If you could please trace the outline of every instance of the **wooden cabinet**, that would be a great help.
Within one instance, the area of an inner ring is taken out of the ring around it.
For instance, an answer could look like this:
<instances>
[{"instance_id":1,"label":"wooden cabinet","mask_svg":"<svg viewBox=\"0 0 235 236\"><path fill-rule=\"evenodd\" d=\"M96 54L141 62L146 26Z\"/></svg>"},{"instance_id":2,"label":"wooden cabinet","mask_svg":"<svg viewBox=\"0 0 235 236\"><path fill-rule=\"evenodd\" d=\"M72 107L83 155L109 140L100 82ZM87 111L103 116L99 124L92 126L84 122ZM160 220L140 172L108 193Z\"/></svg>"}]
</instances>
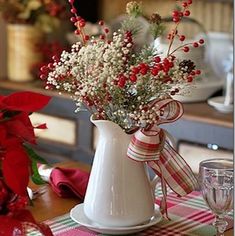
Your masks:
<instances>
[{"instance_id":1,"label":"wooden cabinet","mask_svg":"<svg viewBox=\"0 0 235 236\"><path fill-rule=\"evenodd\" d=\"M234 131L233 128L233 114L224 114L217 111L205 103L189 103L184 105L184 115L177 121L172 124L162 126L165 128L176 138L178 144L185 141L204 145L211 144L216 144L218 147L226 149L233 150L234 145L233 136Z\"/></svg>"},{"instance_id":2,"label":"wooden cabinet","mask_svg":"<svg viewBox=\"0 0 235 236\"><path fill-rule=\"evenodd\" d=\"M0 94L7 94L14 91L29 90L53 96L50 102L40 113L46 117L41 116L39 122L43 122L57 124L52 127L48 127L53 135L45 136L39 136L38 141L38 146L36 147L42 156L52 163L68 160L74 160L90 164L93 159L95 142L97 141L97 133L90 121L90 114L87 112L74 113L75 105L68 95L60 95L56 92L52 92L41 88L37 82L31 83L15 83L4 80L0 80ZM176 139L178 143L184 141L202 144L215 144L222 148L233 150L233 114L221 114L205 103L190 103L188 104L184 104L184 115L177 121L172 124L162 125L162 127L168 130Z\"/></svg>"}]
</instances>

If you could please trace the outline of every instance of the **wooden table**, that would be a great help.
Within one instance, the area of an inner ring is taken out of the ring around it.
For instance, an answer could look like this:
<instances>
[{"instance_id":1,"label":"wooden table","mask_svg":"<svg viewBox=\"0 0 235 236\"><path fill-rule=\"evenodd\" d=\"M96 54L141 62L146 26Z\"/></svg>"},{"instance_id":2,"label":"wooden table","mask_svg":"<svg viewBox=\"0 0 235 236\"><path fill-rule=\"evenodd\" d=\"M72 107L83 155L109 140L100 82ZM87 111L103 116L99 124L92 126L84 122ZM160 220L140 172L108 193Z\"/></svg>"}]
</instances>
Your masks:
<instances>
[{"instance_id":1,"label":"wooden table","mask_svg":"<svg viewBox=\"0 0 235 236\"><path fill-rule=\"evenodd\" d=\"M79 199L75 198L61 198L56 195L56 193L54 193L49 185L40 185L40 186L30 183L30 187L34 190L40 188L45 189L45 192L34 200L33 201L34 206L30 206L29 208L36 220L40 222L49 219L62 215L69 212L72 207L73 207L80 202ZM66 162L62 163L59 163L55 165L58 167L78 168L86 171L90 171L90 166L87 165L82 163L76 162Z\"/></svg>"},{"instance_id":2,"label":"wooden table","mask_svg":"<svg viewBox=\"0 0 235 236\"><path fill-rule=\"evenodd\" d=\"M31 212L37 221L41 222L68 213L74 206L80 202L78 199L74 198L61 198L56 195L51 189L49 185L44 185L43 188L45 188L46 192L34 200L34 206L30 206L29 208ZM76 168L80 168L81 170L90 171L90 166L77 162L64 162L66 163L62 163L56 164L56 166L61 167ZM232 236L233 234L233 229L226 232L224 236ZM43 186L38 186L31 183L30 187L33 189L37 189Z\"/></svg>"}]
</instances>

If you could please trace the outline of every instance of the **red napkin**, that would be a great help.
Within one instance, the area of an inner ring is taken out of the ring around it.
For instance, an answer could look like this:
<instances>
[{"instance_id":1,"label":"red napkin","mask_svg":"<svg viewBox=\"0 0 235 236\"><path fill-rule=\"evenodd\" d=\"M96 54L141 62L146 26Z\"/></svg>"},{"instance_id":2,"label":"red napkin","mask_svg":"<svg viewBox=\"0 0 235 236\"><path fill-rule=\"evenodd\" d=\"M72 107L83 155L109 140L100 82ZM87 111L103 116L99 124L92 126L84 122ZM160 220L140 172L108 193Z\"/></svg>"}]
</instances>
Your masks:
<instances>
[{"instance_id":1,"label":"red napkin","mask_svg":"<svg viewBox=\"0 0 235 236\"><path fill-rule=\"evenodd\" d=\"M80 198L82 200L84 200L86 190L88 182L89 177L89 173L86 172L78 169L72 169L55 167L52 171L50 175L50 179L49 181L52 188L56 193L58 196L63 197L72 197L76 196Z\"/></svg>"}]
</instances>

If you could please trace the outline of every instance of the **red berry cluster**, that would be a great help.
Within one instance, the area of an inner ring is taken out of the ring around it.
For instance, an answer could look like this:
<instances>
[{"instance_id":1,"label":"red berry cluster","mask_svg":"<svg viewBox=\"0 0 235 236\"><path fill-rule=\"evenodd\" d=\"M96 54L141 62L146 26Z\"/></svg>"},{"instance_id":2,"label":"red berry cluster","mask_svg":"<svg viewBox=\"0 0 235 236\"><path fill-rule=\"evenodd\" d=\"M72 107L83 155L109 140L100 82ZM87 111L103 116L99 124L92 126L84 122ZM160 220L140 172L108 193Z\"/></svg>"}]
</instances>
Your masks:
<instances>
[{"instance_id":1,"label":"red berry cluster","mask_svg":"<svg viewBox=\"0 0 235 236\"><path fill-rule=\"evenodd\" d=\"M37 49L41 51L43 56L42 60L40 62L33 65L32 64L31 70L34 75L35 73L38 78L39 76L42 81L46 80L46 79L50 69L51 71L54 67L53 63L51 63L51 58L54 57L56 57L58 61L59 59L59 57L63 50L67 49L66 48L62 46L59 42L55 41L54 42L46 43L45 42L42 44L38 45Z\"/></svg>"},{"instance_id":2,"label":"red berry cluster","mask_svg":"<svg viewBox=\"0 0 235 236\"><path fill-rule=\"evenodd\" d=\"M70 6L71 4L71 8L70 12L75 15L74 16L70 18L70 21L78 28L73 32L77 35L80 35L83 41L83 43L85 43L89 40L90 36L85 34L83 29L86 25L86 21L80 16L77 15L77 10L74 6L74 0L69 0Z\"/></svg>"},{"instance_id":3,"label":"red berry cluster","mask_svg":"<svg viewBox=\"0 0 235 236\"><path fill-rule=\"evenodd\" d=\"M183 9L182 11L178 10L174 10L172 13L172 18L173 22L178 23L179 23L184 16L186 16L186 17L190 15L191 12L188 9L188 7L192 4L192 0L186 0L188 1L183 1L182 4Z\"/></svg>"},{"instance_id":4,"label":"red berry cluster","mask_svg":"<svg viewBox=\"0 0 235 236\"><path fill-rule=\"evenodd\" d=\"M93 107L97 110L98 114L97 113L97 118L102 119L106 118L105 117L103 106L103 105L106 101L107 103L111 101L112 99L112 97L108 91L105 91L105 93L104 100L101 100L100 97L96 96L93 96L91 99L87 93L84 97L83 95L83 100L84 104L88 107Z\"/></svg>"},{"instance_id":5,"label":"red berry cluster","mask_svg":"<svg viewBox=\"0 0 235 236\"><path fill-rule=\"evenodd\" d=\"M132 32L129 31L125 32L124 37L123 44L122 42L123 48L125 48L130 51L129 52L128 54L124 54L123 52L123 58L122 56L125 65L126 63L127 65L129 58L130 60L130 56L131 50L129 49L132 49L134 45L133 40Z\"/></svg>"},{"instance_id":6,"label":"red berry cluster","mask_svg":"<svg viewBox=\"0 0 235 236\"><path fill-rule=\"evenodd\" d=\"M187 81L190 82L192 82L195 75L196 76L201 74L201 70L194 70L194 72L193 70L187 78Z\"/></svg>"},{"instance_id":7,"label":"red berry cluster","mask_svg":"<svg viewBox=\"0 0 235 236\"><path fill-rule=\"evenodd\" d=\"M157 57L154 57L153 63L150 67L148 64L142 62L136 66L132 67L130 72L129 76L125 76L124 74L120 74L118 77L116 85L117 85L122 88L125 87L127 81L129 80L133 83L135 83L137 81L138 77L138 75L143 76L150 74L153 76L158 76L159 72L165 72L162 74L164 74L162 82L164 83L171 82L171 79L169 74L167 73L171 70L170 69L174 67L174 63L175 57L173 56L171 56L162 60L159 56L155 56Z\"/></svg>"},{"instance_id":8,"label":"red berry cluster","mask_svg":"<svg viewBox=\"0 0 235 236\"><path fill-rule=\"evenodd\" d=\"M159 78L158 76L161 71L162 77L161 83L171 83L173 82L170 74L170 69L174 67L175 56L172 55L167 58L162 59L158 56L154 57L153 62L153 63L150 67L148 64L144 63L140 63L139 65L132 67L132 68L129 75L125 76L124 74L120 74L117 79L116 83L120 88L124 88L129 79L133 84L137 81L138 77L139 76L144 76L150 73L153 77ZM194 77L200 75L201 71L197 69L198 70L193 70L188 73L187 74L187 82L192 82ZM174 88L169 94L174 95L179 92L179 88ZM187 72L186 70L185 73Z\"/></svg>"},{"instance_id":9,"label":"red berry cluster","mask_svg":"<svg viewBox=\"0 0 235 236\"><path fill-rule=\"evenodd\" d=\"M166 73L166 75L169 71L171 67L172 68L174 65L173 60L174 62L175 58L174 56L167 57L169 58L164 58L163 60L158 56L154 58L154 61L155 63L151 72L154 75L158 75L159 72L162 71Z\"/></svg>"},{"instance_id":10,"label":"red berry cluster","mask_svg":"<svg viewBox=\"0 0 235 236\"><path fill-rule=\"evenodd\" d=\"M126 76L122 74L118 76L118 83L117 83L119 87L123 88L128 80L129 80L133 83L135 83L137 80L138 73L139 74L143 76L147 74L150 70L149 66L147 65L149 64L144 63L140 63L138 66L132 67L131 71L128 77L126 77Z\"/></svg>"},{"instance_id":11,"label":"red berry cluster","mask_svg":"<svg viewBox=\"0 0 235 236\"><path fill-rule=\"evenodd\" d=\"M90 39L89 35L87 35L85 34L83 29L86 25L86 21L80 16L78 16L77 11L77 10L74 6L74 0L69 0L70 6L71 4L71 8L70 12L75 15L69 19L77 28L74 32L76 35L80 35L84 43L85 43ZM109 28L106 27L104 21L100 19L99 24L101 27L103 32L100 36L100 39L104 40L107 39L107 36L110 31Z\"/></svg>"},{"instance_id":12,"label":"red berry cluster","mask_svg":"<svg viewBox=\"0 0 235 236\"><path fill-rule=\"evenodd\" d=\"M124 42L123 46L125 47L128 45L126 44L130 44L129 43L133 45L133 39L132 32L128 31L126 31L124 37Z\"/></svg>"},{"instance_id":13,"label":"red berry cluster","mask_svg":"<svg viewBox=\"0 0 235 236\"><path fill-rule=\"evenodd\" d=\"M70 6L71 4L71 8L70 12L75 15L69 19L77 28L74 32L76 35L80 35L82 39L84 44L90 39L89 35L86 35L83 30L86 25L86 21L80 16L78 16L77 11L77 10L74 6L74 0L69 0ZM100 39L105 40L107 38L107 34L108 34L110 30L106 27L103 20L101 20L100 19L99 24L102 28L103 32L104 33L100 35Z\"/></svg>"},{"instance_id":14,"label":"red berry cluster","mask_svg":"<svg viewBox=\"0 0 235 236\"><path fill-rule=\"evenodd\" d=\"M48 53L54 55L49 57L47 56L49 55L45 54L43 55L48 55L43 59L43 63L38 64L40 65L34 65L38 68L40 68L40 76L39 76L41 80L46 82L48 75L54 68L55 67L54 64L59 62L60 58L60 55L63 50L64 50L63 47L53 47L54 44L48 44L47 47L50 46L51 46L49 51L48 49ZM46 86L49 88L47 89L54 89L54 86L50 84ZM58 80L62 80L65 78L59 77L58 76ZM52 59L53 61L50 60Z\"/></svg>"},{"instance_id":15,"label":"red berry cluster","mask_svg":"<svg viewBox=\"0 0 235 236\"><path fill-rule=\"evenodd\" d=\"M197 41L187 44L188 46L184 45L183 47L183 51L186 52L186 53L190 51L190 47L189 46L193 46L195 48L199 47L200 45L204 44L204 40L203 39L199 39L201 40Z\"/></svg>"},{"instance_id":16,"label":"red berry cluster","mask_svg":"<svg viewBox=\"0 0 235 236\"><path fill-rule=\"evenodd\" d=\"M125 85L128 79L125 75L122 74L118 76L118 82L117 83L120 88L123 88Z\"/></svg>"},{"instance_id":17,"label":"red berry cluster","mask_svg":"<svg viewBox=\"0 0 235 236\"><path fill-rule=\"evenodd\" d=\"M183 17L188 17L190 14L189 7L192 3L192 0L186 0L188 1L183 1L181 5L182 5L183 9L181 10L174 10L172 13L172 21L176 23L175 27L172 31L172 32L168 34L167 38L170 40L170 44L167 55L171 55L176 51L180 49L181 49L186 53L190 51L190 46L192 46L196 48L205 43L203 39L199 39L201 40L190 43L184 44L175 49L171 52L170 51L172 45L176 37L179 41L184 42L186 38L185 35L179 34L177 28L179 24Z\"/></svg>"},{"instance_id":18,"label":"red berry cluster","mask_svg":"<svg viewBox=\"0 0 235 236\"><path fill-rule=\"evenodd\" d=\"M155 76L158 76L159 72L164 72L161 74L165 75L162 77L162 82L165 83L171 83L172 81L171 77L169 73L170 69L174 67L174 62L175 58L174 56L170 56L166 58L162 59L158 56L154 58L154 62L153 66L151 70L151 74Z\"/></svg>"},{"instance_id":19,"label":"red berry cluster","mask_svg":"<svg viewBox=\"0 0 235 236\"><path fill-rule=\"evenodd\" d=\"M104 22L105 21L101 20L100 19L99 24L103 32L104 33L99 36L101 40L103 40L107 39L107 36L110 30L106 27Z\"/></svg>"},{"instance_id":20,"label":"red berry cluster","mask_svg":"<svg viewBox=\"0 0 235 236\"><path fill-rule=\"evenodd\" d=\"M150 68L148 64L141 62L143 63L141 63L136 67L134 68L138 69L135 71L137 72L136 75L139 74L143 75L143 76L147 74L150 70Z\"/></svg>"}]
</instances>

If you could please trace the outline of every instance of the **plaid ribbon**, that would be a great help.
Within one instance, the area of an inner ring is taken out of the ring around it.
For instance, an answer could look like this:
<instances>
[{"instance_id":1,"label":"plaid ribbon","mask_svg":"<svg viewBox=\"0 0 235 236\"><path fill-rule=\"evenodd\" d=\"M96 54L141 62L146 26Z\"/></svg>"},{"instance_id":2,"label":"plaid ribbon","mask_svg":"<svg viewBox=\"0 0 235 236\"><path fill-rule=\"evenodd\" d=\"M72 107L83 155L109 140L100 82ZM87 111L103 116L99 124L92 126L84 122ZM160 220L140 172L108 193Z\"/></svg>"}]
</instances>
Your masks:
<instances>
[{"instance_id":1,"label":"plaid ribbon","mask_svg":"<svg viewBox=\"0 0 235 236\"><path fill-rule=\"evenodd\" d=\"M170 123L175 121L181 117L183 113L183 108L181 103L175 100L169 98L163 100L153 101L150 107L156 107L160 112L160 116L156 126L146 130L142 129L137 131L133 136L129 145L127 152L127 156L135 161L139 161L146 162L161 179L162 188L163 192L163 198L161 204L161 210L163 214L168 218L167 214L166 197L166 184L179 196L183 196L193 191L197 185L197 181L191 169L184 160L171 146L166 140L166 136L165 133L158 125L165 123Z\"/></svg>"}]
</instances>

